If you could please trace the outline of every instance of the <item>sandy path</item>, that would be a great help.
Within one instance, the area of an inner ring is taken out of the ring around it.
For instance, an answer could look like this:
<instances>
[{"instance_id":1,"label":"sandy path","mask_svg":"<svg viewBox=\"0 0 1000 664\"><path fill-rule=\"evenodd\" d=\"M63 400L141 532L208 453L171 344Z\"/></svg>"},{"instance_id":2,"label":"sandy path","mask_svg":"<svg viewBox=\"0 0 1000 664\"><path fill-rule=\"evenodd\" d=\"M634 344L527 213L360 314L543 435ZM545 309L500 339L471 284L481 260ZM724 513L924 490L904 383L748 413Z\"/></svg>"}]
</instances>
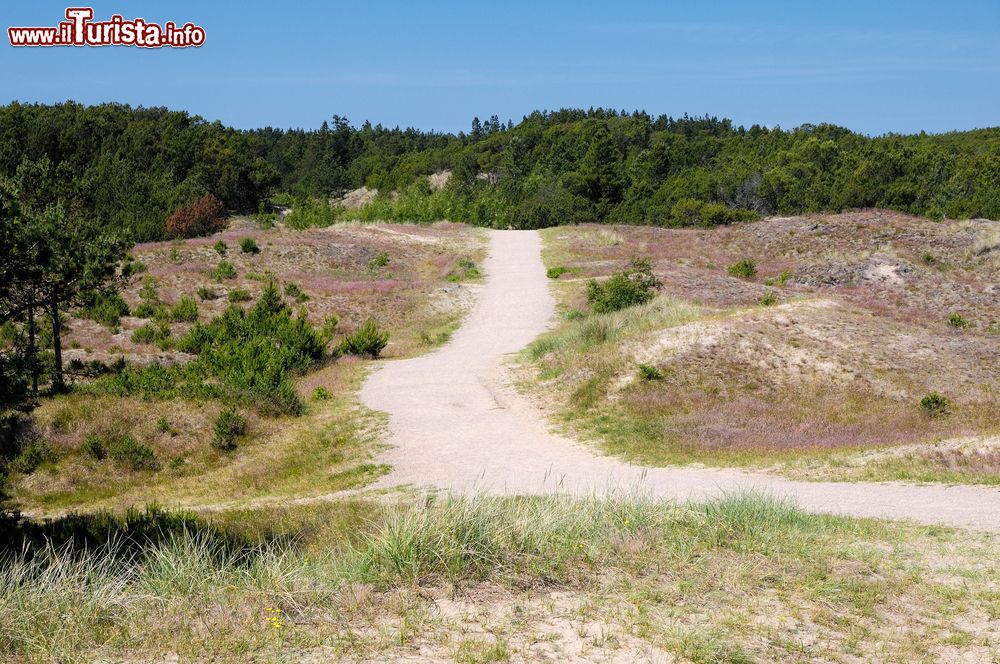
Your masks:
<instances>
[{"instance_id":1,"label":"sandy path","mask_svg":"<svg viewBox=\"0 0 1000 664\"><path fill-rule=\"evenodd\" d=\"M540 257L541 239L534 231L494 231L485 265L488 280L472 313L450 343L435 352L417 358L387 362L367 379L360 396L368 407L390 413L391 449L386 458L394 470L377 484L384 487L406 484L461 493L480 491L520 494L555 492L585 493L632 490L678 500L702 498L742 489L756 489L791 498L808 510L874 517L904 518L923 523L937 523L1000 531L1000 489L954 486L917 486L893 483L827 483L790 481L774 476L729 470L683 468L643 469L597 454L572 440L553 434L537 409L509 385L504 356L524 347L549 325L555 309Z\"/></svg>"}]
</instances>

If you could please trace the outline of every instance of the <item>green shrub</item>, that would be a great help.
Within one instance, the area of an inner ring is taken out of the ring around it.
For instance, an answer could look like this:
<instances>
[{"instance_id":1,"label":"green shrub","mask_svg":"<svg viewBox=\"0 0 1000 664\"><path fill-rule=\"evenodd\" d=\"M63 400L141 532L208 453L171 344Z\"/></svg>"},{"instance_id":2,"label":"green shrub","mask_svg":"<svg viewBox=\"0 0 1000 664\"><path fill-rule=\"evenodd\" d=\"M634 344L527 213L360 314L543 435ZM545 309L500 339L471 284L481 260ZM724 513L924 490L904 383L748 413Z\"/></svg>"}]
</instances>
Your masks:
<instances>
[{"instance_id":1,"label":"green shrub","mask_svg":"<svg viewBox=\"0 0 1000 664\"><path fill-rule=\"evenodd\" d=\"M638 366L639 372L642 378L646 380L662 380L664 376L662 372L656 367L651 365L640 363Z\"/></svg>"},{"instance_id":2,"label":"green shrub","mask_svg":"<svg viewBox=\"0 0 1000 664\"><path fill-rule=\"evenodd\" d=\"M145 444L137 441L131 435L125 435L110 443L108 453L112 461L118 466L132 471L155 470L159 468L159 464L152 449Z\"/></svg>"},{"instance_id":3,"label":"green shrub","mask_svg":"<svg viewBox=\"0 0 1000 664\"><path fill-rule=\"evenodd\" d=\"M130 312L128 305L118 292L107 293L103 292L95 292L88 297L84 305L79 309L78 313L81 317L89 319L117 330L122 316L128 316Z\"/></svg>"},{"instance_id":4,"label":"green shrub","mask_svg":"<svg viewBox=\"0 0 1000 664\"><path fill-rule=\"evenodd\" d=\"M546 272L547 278L552 279L557 279L563 274L570 272L569 268L560 266L548 268Z\"/></svg>"},{"instance_id":5,"label":"green shrub","mask_svg":"<svg viewBox=\"0 0 1000 664\"><path fill-rule=\"evenodd\" d=\"M172 433L172 428L169 422L165 416L161 416L157 421L156 428L161 433Z\"/></svg>"},{"instance_id":6,"label":"green shrub","mask_svg":"<svg viewBox=\"0 0 1000 664\"><path fill-rule=\"evenodd\" d=\"M164 309L161 304L144 301L135 307L132 312L132 315L138 318L148 318L163 317Z\"/></svg>"},{"instance_id":7,"label":"green shrub","mask_svg":"<svg viewBox=\"0 0 1000 664\"><path fill-rule=\"evenodd\" d=\"M302 290L297 284L290 282L285 285L284 291L285 295L293 298L298 303L302 303L310 299L308 295L302 291Z\"/></svg>"},{"instance_id":8,"label":"green shrub","mask_svg":"<svg viewBox=\"0 0 1000 664\"><path fill-rule=\"evenodd\" d=\"M952 327L958 329L964 329L968 327L969 323L961 314L956 312L951 314L948 319L948 324Z\"/></svg>"},{"instance_id":9,"label":"green shrub","mask_svg":"<svg viewBox=\"0 0 1000 664\"><path fill-rule=\"evenodd\" d=\"M213 289L206 287L199 287L197 294L201 300L206 301L214 300L218 298L217 292Z\"/></svg>"},{"instance_id":10,"label":"green shrub","mask_svg":"<svg viewBox=\"0 0 1000 664\"><path fill-rule=\"evenodd\" d=\"M765 285L774 286L772 285L777 285L781 286L787 283L787 281L791 278L792 274L791 270L786 269L776 276L764 280Z\"/></svg>"},{"instance_id":11,"label":"green shrub","mask_svg":"<svg viewBox=\"0 0 1000 664\"><path fill-rule=\"evenodd\" d=\"M320 386L313 389L312 396L313 400L320 401L328 400L332 398L331 392L325 387Z\"/></svg>"},{"instance_id":12,"label":"green shrub","mask_svg":"<svg viewBox=\"0 0 1000 664\"><path fill-rule=\"evenodd\" d=\"M103 439L99 436L95 434L90 434L85 437L82 447L85 454L98 461L102 460L107 456L107 451Z\"/></svg>"},{"instance_id":13,"label":"green shrub","mask_svg":"<svg viewBox=\"0 0 1000 664\"><path fill-rule=\"evenodd\" d=\"M389 337L388 333L381 330L374 319L369 318L355 333L346 337L340 345L340 351L345 354L366 355L377 358L388 343Z\"/></svg>"},{"instance_id":14,"label":"green shrub","mask_svg":"<svg viewBox=\"0 0 1000 664\"><path fill-rule=\"evenodd\" d=\"M752 279L757 275L757 271L755 263L749 259L743 259L729 266L727 272L728 270L729 275L737 278Z\"/></svg>"},{"instance_id":15,"label":"green shrub","mask_svg":"<svg viewBox=\"0 0 1000 664\"><path fill-rule=\"evenodd\" d=\"M227 245L224 241L220 239L215 243L214 248L218 255L223 256L227 254L228 249Z\"/></svg>"},{"instance_id":16,"label":"green shrub","mask_svg":"<svg viewBox=\"0 0 1000 664\"><path fill-rule=\"evenodd\" d=\"M43 440L35 440L23 447L11 463L11 469L22 474L29 474L33 472L45 461L52 458L52 451L48 443Z\"/></svg>"},{"instance_id":17,"label":"green shrub","mask_svg":"<svg viewBox=\"0 0 1000 664\"><path fill-rule=\"evenodd\" d=\"M923 397L919 404L921 411L929 417L933 419L943 417L949 413L950 403L946 397L936 392L931 392Z\"/></svg>"},{"instance_id":18,"label":"green shrub","mask_svg":"<svg viewBox=\"0 0 1000 664\"><path fill-rule=\"evenodd\" d=\"M235 288L228 292L228 301L232 303L237 303L251 300L253 298L247 289Z\"/></svg>"},{"instance_id":19,"label":"green shrub","mask_svg":"<svg viewBox=\"0 0 1000 664\"><path fill-rule=\"evenodd\" d=\"M378 269L386 267L390 262L390 258L388 253L383 251L373 258L368 261L368 269L373 272L377 271Z\"/></svg>"},{"instance_id":20,"label":"green shrub","mask_svg":"<svg viewBox=\"0 0 1000 664\"><path fill-rule=\"evenodd\" d=\"M240 242L241 253L256 254L260 252L260 250L254 238L250 237L245 237Z\"/></svg>"},{"instance_id":21,"label":"green shrub","mask_svg":"<svg viewBox=\"0 0 1000 664\"><path fill-rule=\"evenodd\" d=\"M216 449L227 451L235 448L237 438L245 434L247 430L247 420L234 409L230 407L222 411L216 419L213 429L214 433L212 444Z\"/></svg>"},{"instance_id":22,"label":"green shrub","mask_svg":"<svg viewBox=\"0 0 1000 664\"><path fill-rule=\"evenodd\" d=\"M471 279L475 279L481 276L481 272L475 262L466 258L459 260L455 268L447 275L446 279L450 282L458 282Z\"/></svg>"},{"instance_id":23,"label":"green shrub","mask_svg":"<svg viewBox=\"0 0 1000 664\"><path fill-rule=\"evenodd\" d=\"M169 319L173 322L192 322L197 320L198 316L198 307L196 301L191 297L183 296L178 303L172 306L169 312Z\"/></svg>"},{"instance_id":24,"label":"green shrub","mask_svg":"<svg viewBox=\"0 0 1000 664\"><path fill-rule=\"evenodd\" d=\"M569 321L579 320L585 318L585 313L579 310L575 309L569 311L565 313L564 318Z\"/></svg>"},{"instance_id":25,"label":"green shrub","mask_svg":"<svg viewBox=\"0 0 1000 664\"><path fill-rule=\"evenodd\" d=\"M170 339L170 330L169 326L163 323L156 323L152 322L144 325L134 331L131 336L131 340L135 343L154 344L162 344Z\"/></svg>"},{"instance_id":26,"label":"green shrub","mask_svg":"<svg viewBox=\"0 0 1000 664\"><path fill-rule=\"evenodd\" d=\"M759 304L763 306L771 306L777 304L778 300L777 294L772 290L767 290L759 299Z\"/></svg>"},{"instance_id":27,"label":"green shrub","mask_svg":"<svg viewBox=\"0 0 1000 664\"><path fill-rule=\"evenodd\" d=\"M597 313L606 313L646 303L653 299L655 292L662 284L653 273L650 261L643 259L634 259L629 270L614 274L602 284L593 279L588 283L587 298L592 310Z\"/></svg>"},{"instance_id":28,"label":"green shrub","mask_svg":"<svg viewBox=\"0 0 1000 664\"><path fill-rule=\"evenodd\" d=\"M217 266L212 275L217 281L221 281L225 279L233 279L237 277L237 272L232 263L225 261L220 261Z\"/></svg>"}]
</instances>

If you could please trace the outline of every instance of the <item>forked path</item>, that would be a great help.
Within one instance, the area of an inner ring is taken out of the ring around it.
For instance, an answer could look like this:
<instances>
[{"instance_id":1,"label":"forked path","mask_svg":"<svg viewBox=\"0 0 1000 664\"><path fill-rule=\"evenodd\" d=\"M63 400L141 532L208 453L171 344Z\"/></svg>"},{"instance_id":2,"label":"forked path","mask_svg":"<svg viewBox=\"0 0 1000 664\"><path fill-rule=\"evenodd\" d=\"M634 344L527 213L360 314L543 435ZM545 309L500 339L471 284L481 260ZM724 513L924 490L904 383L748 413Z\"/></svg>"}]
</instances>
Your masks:
<instances>
[{"instance_id":1,"label":"forked path","mask_svg":"<svg viewBox=\"0 0 1000 664\"><path fill-rule=\"evenodd\" d=\"M461 493L534 494L560 492L583 494L629 491L677 500L696 499L747 489L758 490L790 498L807 510L870 517L885 517L1000 531L1000 489L974 487L877 483L801 482L768 475L727 469L667 468L639 468L599 454L582 445L551 432L545 419L531 403L511 387L505 364L507 354L520 350L548 327L555 311L540 255L541 239L535 231L493 231L485 264L486 282L475 308L450 342L437 351L417 358L387 362L366 380L360 395L368 407L389 413L392 449L386 455L393 470L378 483L384 487L406 484Z\"/></svg>"}]
</instances>

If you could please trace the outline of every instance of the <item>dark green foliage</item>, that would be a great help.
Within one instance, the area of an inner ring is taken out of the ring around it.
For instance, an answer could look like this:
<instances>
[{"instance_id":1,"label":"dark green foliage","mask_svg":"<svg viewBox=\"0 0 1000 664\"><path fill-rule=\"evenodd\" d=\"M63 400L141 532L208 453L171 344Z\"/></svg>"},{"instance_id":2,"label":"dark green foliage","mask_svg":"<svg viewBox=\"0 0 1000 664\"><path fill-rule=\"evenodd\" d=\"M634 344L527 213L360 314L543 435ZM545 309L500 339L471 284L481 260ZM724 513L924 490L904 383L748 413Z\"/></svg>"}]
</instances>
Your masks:
<instances>
[{"instance_id":1,"label":"dark green foliage","mask_svg":"<svg viewBox=\"0 0 1000 664\"><path fill-rule=\"evenodd\" d=\"M95 434L90 434L85 437L82 447L82 451L95 460L102 461L107 455L107 450L105 446L104 441L101 437Z\"/></svg>"},{"instance_id":2,"label":"dark green foliage","mask_svg":"<svg viewBox=\"0 0 1000 664\"><path fill-rule=\"evenodd\" d=\"M154 344L162 344L170 339L170 327L164 323L151 322L144 325L134 331L131 336L131 340L135 343Z\"/></svg>"},{"instance_id":3,"label":"dark green foliage","mask_svg":"<svg viewBox=\"0 0 1000 664\"><path fill-rule=\"evenodd\" d=\"M241 252L248 254L256 254L260 252L260 250L254 238L250 237L246 237L241 240L240 244Z\"/></svg>"},{"instance_id":4,"label":"dark green foliage","mask_svg":"<svg viewBox=\"0 0 1000 664\"><path fill-rule=\"evenodd\" d=\"M353 334L344 338L339 347L340 351L345 354L365 355L377 358L388 343L389 337L388 333L381 330L374 319L370 318Z\"/></svg>"},{"instance_id":5,"label":"dark green foliage","mask_svg":"<svg viewBox=\"0 0 1000 664\"><path fill-rule=\"evenodd\" d=\"M338 221L336 212L326 200L318 200L308 197L302 197L294 202L292 210L285 218L285 223L289 228L300 229L315 227L327 227Z\"/></svg>"},{"instance_id":6,"label":"dark green foliage","mask_svg":"<svg viewBox=\"0 0 1000 664\"><path fill-rule=\"evenodd\" d=\"M757 271L755 263L749 259L743 259L731 265L727 269L729 275L737 278L752 279L756 277Z\"/></svg>"},{"instance_id":7,"label":"dark green foliage","mask_svg":"<svg viewBox=\"0 0 1000 664\"><path fill-rule=\"evenodd\" d=\"M226 256L228 249L227 245L224 241L220 239L213 246L216 252L221 256Z\"/></svg>"},{"instance_id":8,"label":"dark green foliage","mask_svg":"<svg viewBox=\"0 0 1000 664\"><path fill-rule=\"evenodd\" d=\"M119 467L133 471L155 470L159 469L159 463L152 449L144 443L137 441L130 435L122 435L112 440L108 445L108 456Z\"/></svg>"},{"instance_id":9,"label":"dark green foliage","mask_svg":"<svg viewBox=\"0 0 1000 664\"><path fill-rule=\"evenodd\" d=\"M229 291L227 298L230 303L237 303L251 300L252 296L248 290L240 288L236 288Z\"/></svg>"},{"instance_id":10,"label":"dark green foliage","mask_svg":"<svg viewBox=\"0 0 1000 664\"><path fill-rule=\"evenodd\" d=\"M964 329L968 327L969 323L961 314L956 312L951 314L948 319L948 324L952 327L958 329Z\"/></svg>"},{"instance_id":11,"label":"dark green foliage","mask_svg":"<svg viewBox=\"0 0 1000 664\"><path fill-rule=\"evenodd\" d=\"M368 268L370 272L375 272L382 268L386 267L390 262L390 258L388 253L383 251L373 258L368 261Z\"/></svg>"},{"instance_id":12,"label":"dark green foliage","mask_svg":"<svg viewBox=\"0 0 1000 664\"><path fill-rule=\"evenodd\" d=\"M466 258L458 260L456 267L447 275L446 279L451 282L460 282L466 280L475 279L481 277L481 273L475 262Z\"/></svg>"},{"instance_id":13,"label":"dark green foliage","mask_svg":"<svg viewBox=\"0 0 1000 664\"><path fill-rule=\"evenodd\" d=\"M234 409L230 407L223 410L216 419L213 428L214 434L212 445L217 449L224 451L235 449L237 439L247 432L247 420Z\"/></svg>"},{"instance_id":14,"label":"dark green foliage","mask_svg":"<svg viewBox=\"0 0 1000 664\"><path fill-rule=\"evenodd\" d=\"M640 363L638 366L640 376L646 380L662 380L664 376L662 372L657 367L647 364Z\"/></svg>"},{"instance_id":15,"label":"dark green foliage","mask_svg":"<svg viewBox=\"0 0 1000 664\"><path fill-rule=\"evenodd\" d=\"M606 313L646 303L653 299L656 290L661 287L661 282L653 273L650 261L643 259L634 259L629 270L614 274L602 283L592 280L588 283L587 298L592 310L596 313Z\"/></svg>"},{"instance_id":16,"label":"dark green foliage","mask_svg":"<svg viewBox=\"0 0 1000 664\"><path fill-rule=\"evenodd\" d=\"M768 290L759 298L759 304L763 306L771 306L777 304L778 300L777 294L772 290Z\"/></svg>"},{"instance_id":17,"label":"dark green foliage","mask_svg":"<svg viewBox=\"0 0 1000 664\"><path fill-rule=\"evenodd\" d=\"M18 473L29 474L33 472L45 461L52 457L52 452L50 447L46 441L42 440L34 440L24 446L10 464L11 469Z\"/></svg>"},{"instance_id":18,"label":"dark green foliage","mask_svg":"<svg viewBox=\"0 0 1000 664\"><path fill-rule=\"evenodd\" d=\"M570 272L570 269L565 267L560 266L558 267L552 267L547 269L546 274L549 279L557 279L563 274Z\"/></svg>"},{"instance_id":19,"label":"dark green foliage","mask_svg":"<svg viewBox=\"0 0 1000 664\"><path fill-rule=\"evenodd\" d=\"M174 322L192 322L197 320L198 316L198 307L196 301L191 297L183 296L178 303L171 307L169 311L169 319Z\"/></svg>"},{"instance_id":20,"label":"dark green foliage","mask_svg":"<svg viewBox=\"0 0 1000 664\"><path fill-rule=\"evenodd\" d=\"M285 295L294 299L298 303L302 303L309 300L309 296L303 292L301 288L296 283L290 282L285 285L284 291Z\"/></svg>"},{"instance_id":21,"label":"dark green foliage","mask_svg":"<svg viewBox=\"0 0 1000 664\"><path fill-rule=\"evenodd\" d=\"M214 300L218 298L218 294L214 289L206 287L199 287L197 294L201 300L206 301Z\"/></svg>"},{"instance_id":22,"label":"dark green foliage","mask_svg":"<svg viewBox=\"0 0 1000 664\"><path fill-rule=\"evenodd\" d=\"M102 292L98 291L87 295L84 300L84 304L77 312L81 317L90 319L114 329L119 326L121 317L129 315L129 307L118 292Z\"/></svg>"},{"instance_id":23,"label":"dark green foliage","mask_svg":"<svg viewBox=\"0 0 1000 664\"><path fill-rule=\"evenodd\" d=\"M950 405L950 401L944 396L936 392L931 392L923 397L918 405L924 414L933 419L943 417L949 413Z\"/></svg>"},{"instance_id":24,"label":"dark green foliage","mask_svg":"<svg viewBox=\"0 0 1000 664\"><path fill-rule=\"evenodd\" d=\"M226 279L233 279L237 277L237 272L233 264L227 261L220 261L217 266L212 275L218 282Z\"/></svg>"}]
</instances>

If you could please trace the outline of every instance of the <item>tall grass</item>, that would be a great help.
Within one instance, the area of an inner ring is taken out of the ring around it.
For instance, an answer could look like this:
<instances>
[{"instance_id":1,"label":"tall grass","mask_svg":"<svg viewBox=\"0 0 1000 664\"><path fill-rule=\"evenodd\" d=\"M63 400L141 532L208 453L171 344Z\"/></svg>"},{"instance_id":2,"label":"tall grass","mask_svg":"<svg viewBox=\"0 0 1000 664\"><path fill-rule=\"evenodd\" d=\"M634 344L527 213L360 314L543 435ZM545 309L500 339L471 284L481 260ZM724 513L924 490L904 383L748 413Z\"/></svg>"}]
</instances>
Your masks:
<instances>
[{"instance_id":1,"label":"tall grass","mask_svg":"<svg viewBox=\"0 0 1000 664\"><path fill-rule=\"evenodd\" d=\"M516 582L519 586L580 582L599 569L615 568L636 574L696 563L719 551L728 556L769 555L782 560L822 560L816 553L831 536L871 533L878 529L872 523L805 514L792 506L761 495L745 494L687 506L629 495L582 499L560 496L540 498L487 497L451 498L376 509L360 533L337 533L320 542L262 540L254 546L228 546L216 536L185 528L137 550L114 540L98 548L43 548L30 555L16 554L0 562L0 660L90 661L97 652L142 654L169 650L194 656L273 649L289 641L306 644L316 637L315 615L336 615L344 609L339 591L350 583L367 582L379 587L471 581ZM285 619L268 621L278 610Z\"/></svg>"}]
</instances>

